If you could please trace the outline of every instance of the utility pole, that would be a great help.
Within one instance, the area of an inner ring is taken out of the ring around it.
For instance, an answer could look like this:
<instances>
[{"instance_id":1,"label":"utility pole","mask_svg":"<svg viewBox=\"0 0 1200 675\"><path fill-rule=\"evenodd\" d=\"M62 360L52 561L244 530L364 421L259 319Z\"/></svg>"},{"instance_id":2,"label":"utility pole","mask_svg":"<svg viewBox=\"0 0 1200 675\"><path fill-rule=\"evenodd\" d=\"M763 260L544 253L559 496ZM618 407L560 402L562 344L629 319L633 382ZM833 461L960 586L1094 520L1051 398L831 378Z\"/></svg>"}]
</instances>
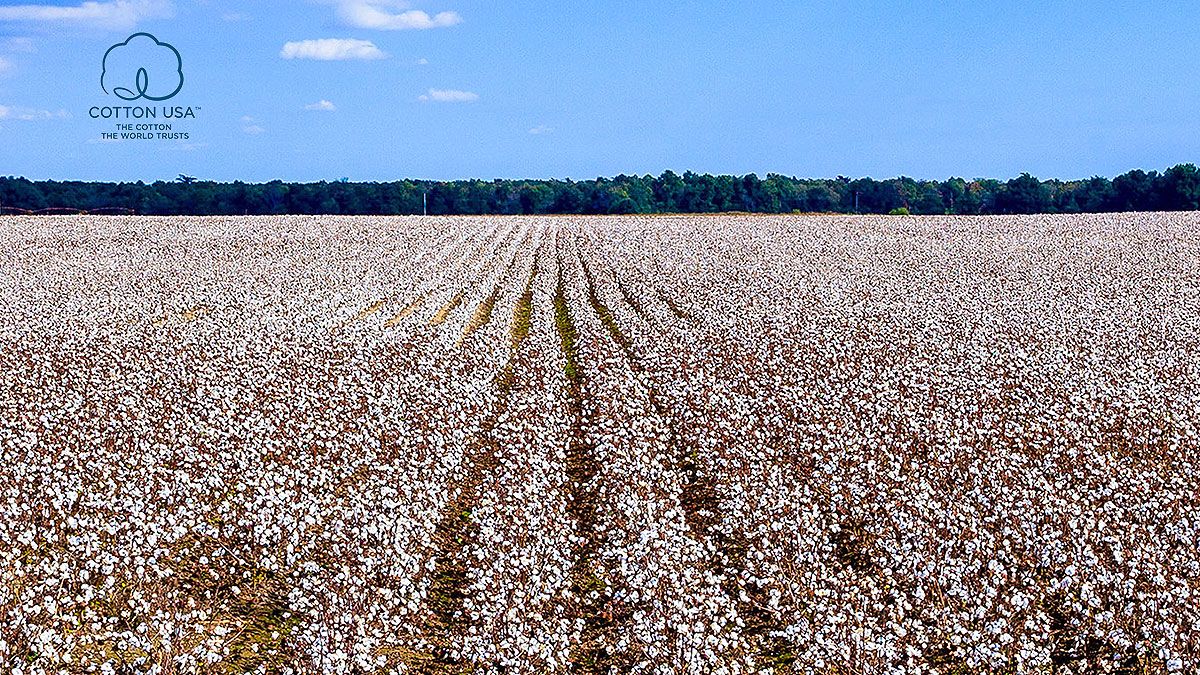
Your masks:
<instances>
[{"instance_id":1,"label":"utility pole","mask_svg":"<svg viewBox=\"0 0 1200 675\"><path fill-rule=\"evenodd\" d=\"M427 204L427 192L423 192L423 215L426 216L428 215Z\"/></svg>"}]
</instances>

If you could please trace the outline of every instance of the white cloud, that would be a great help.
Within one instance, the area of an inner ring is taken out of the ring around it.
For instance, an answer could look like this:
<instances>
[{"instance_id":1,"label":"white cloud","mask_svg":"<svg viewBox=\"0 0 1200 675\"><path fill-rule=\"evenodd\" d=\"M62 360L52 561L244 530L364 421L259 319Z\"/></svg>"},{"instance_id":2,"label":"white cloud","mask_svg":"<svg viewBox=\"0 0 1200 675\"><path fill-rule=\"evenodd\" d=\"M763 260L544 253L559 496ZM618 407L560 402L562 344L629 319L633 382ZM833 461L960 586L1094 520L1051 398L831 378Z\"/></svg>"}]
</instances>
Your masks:
<instances>
[{"instance_id":1,"label":"white cloud","mask_svg":"<svg viewBox=\"0 0 1200 675\"><path fill-rule=\"evenodd\" d=\"M420 58L416 60L416 65L422 65L420 66L429 65L429 63L428 59L424 58Z\"/></svg>"},{"instance_id":2,"label":"white cloud","mask_svg":"<svg viewBox=\"0 0 1200 675\"><path fill-rule=\"evenodd\" d=\"M76 5L26 4L0 7L0 21L34 22L75 25L111 29L131 29L144 19L172 16L173 7L170 0L89 0Z\"/></svg>"},{"instance_id":3,"label":"white cloud","mask_svg":"<svg viewBox=\"0 0 1200 675\"><path fill-rule=\"evenodd\" d=\"M336 111L336 106L330 101L322 99L316 103L306 105L304 109L312 111Z\"/></svg>"},{"instance_id":4,"label":"white cloud","mask_svg":"<svg viewBox=\"0 0 1200 675\"><path fill-rule=\"evenodd\" d=\"M474 102L479 99L479 95L473 92L457 90L430 89L427 94L419 96L418 101L425 102L454 103L465 103Z\"/></svg>"},{"instance_id":5,"label":"white cloud","mask_svg":"<svg viewBox=\"0 0 1200 675\"><path fill-rule=\"evenodd\" d=\"M226 22L238 22L247 21L250 19L249 15L238 12L229 12L221 15L221 19Z\"/></svg>"},{"instance_id":6,"label":"white cloud","mask_svg":"<svg viewBox=\"0 0 1200 675\"><path fill-rule=\"evenodd\" d=\"M0 105L0 120L12 120L29 121L59 119L65 119L71 116L65 110L53 111L47 110L8 106Z\"/></svg>"},{"instance_id":7,"label":"white cloud","mask_svg":"<svg viewBox=\"0 0 1200 675\"><path fill-rule=\"evenodd\" d=\"M532 135L544 135L548 134L553 133L554 129L551 127L543 125L540 125L530 129L529 132Z\"/></svg>"},{"instance_id":8,"label":"white cloud","mask_svg":"<svg viewBox=\"0 0 1200 675\"><path fill-rule=\"evenodd\" d=\"M258 135L265 132L265 128L257 124L255 118L251 116L244 116L241 118L243 134L252 135Z\"/></svg>"},{"instance_id":9,"label":"white cloud","mask_svg":"<svg viewBox=\"0 0 1200 675\"><path fill-rule=\"evenodd\" d=\"M0 41L0 50L12 53L32 53L36 51L33 40L27 37L15 37Z\"/></svg>"},{"instance_id":10,"label":"white cloud","mask_svg":"<svg viewBox=\"0 0 1200 675\"><path fill-rule=\"evenodd\" d=\"M290 42L286 42L279 55L285 59L307 59L327 61L344 60L372 60L385 58L386 54L376 47L372 42L354 39L318 39Z\"/></svg>"},{"instance_id":11,"label":"white cloud","mask_svg":"<svg viewBox=\"0 0 1200 675\"><path fill-rule=\"evenodd\" d=\"M399 0L330 0L336 7L337 16L343 24L359 28L382 30L402 30L411 29L422 30L449 27L462 23L462 18L457 12L446 11L431 15L424 11L411 9L409 3Z\"/></svg>"},{"instance_id":12,"label":"white cloud","mask_svg":"<svg viewBox=\"0 0 1200 675\"><path fill-rule=\"evenodd\" d=\"M10 72L15 68L15 64L10 60L4 57L0 56L0 75L4 75Z\"/></svg>"}]
</instances>

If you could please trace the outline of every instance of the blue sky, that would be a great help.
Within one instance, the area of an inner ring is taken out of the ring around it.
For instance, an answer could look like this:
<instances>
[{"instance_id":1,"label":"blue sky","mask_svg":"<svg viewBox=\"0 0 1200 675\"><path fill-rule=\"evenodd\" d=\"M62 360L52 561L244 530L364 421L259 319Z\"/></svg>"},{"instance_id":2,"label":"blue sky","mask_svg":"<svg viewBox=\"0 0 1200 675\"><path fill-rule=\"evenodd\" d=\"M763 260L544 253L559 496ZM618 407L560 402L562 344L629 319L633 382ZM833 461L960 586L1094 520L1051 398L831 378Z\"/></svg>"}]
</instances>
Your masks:
<instances>
[{"instance_id":1,"label":"blue sky","mask_svg":"<svg viewBox=\"0 0 1200 675\"><path fill-rule=\"evenodd\" d=\"M0 3L0 174L45 179L157 180L183 172L215 180L388 180L402 178L588 177L669 170L821 176L1009 177L1024 170L1045 177L1075 178L1200 160L1199 4L1171 2L912 3L856 1L810 3L754 0L552 2L540 0L66 0ZM187 84L168 104L198 107L197 118L174 126L189 133L188 141L99 142L114 124L89 118L91 105L127 105L100 89L100 62L107 47L143 30L179 48Z\"/></svg>"}]
</instances>

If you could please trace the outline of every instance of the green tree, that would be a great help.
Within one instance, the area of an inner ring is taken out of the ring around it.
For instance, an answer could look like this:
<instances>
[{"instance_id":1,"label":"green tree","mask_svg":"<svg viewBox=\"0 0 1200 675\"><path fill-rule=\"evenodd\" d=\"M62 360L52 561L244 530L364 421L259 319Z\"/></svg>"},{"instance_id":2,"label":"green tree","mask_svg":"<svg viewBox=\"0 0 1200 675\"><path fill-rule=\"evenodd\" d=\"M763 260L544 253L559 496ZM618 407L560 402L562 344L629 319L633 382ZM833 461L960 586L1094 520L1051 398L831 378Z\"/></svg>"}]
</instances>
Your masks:
<instances>
[{"instance_id":1,"label":"green tree","mask_svg":"<svg viewBox=\"0 0 1200 675\"><path fill-rule=\"evenodd\" d=\"M829 185L815 185L808 188L805 194L805 206L801 210L812 212L828 212L833 211L839 200L839 195Z\"/></svg>"},{"instance_id":2,"label":"green tree","mask_svg":"<svg viewBox=\"0 0 1200 675\"><path fill-rule=\"evenodd\" d=\"M937 183L932 182L922 183L920 195L912 205L912 211L917 214L936 215L940 215L945 214L947 210L943 198L942 194L938 187Z\"/></svg>"},{"instance_id":3,"label":"green tree","mask_svg":"<svg viewBox=\"0 0 1200 675\"><path fill-rule=\"evenodd\" d=\"M42 187L24 178L9 178L0 179L0 205L9 208L17 208L34 211L45 208L48 206Z\"/></svg>"},{"instance_id":4,"label":"green tree","mask_svg":"<svg viewBox=\"0 0 1200 675\"><path fill-rule=\"evenodd\" d=\"M1159 190L1161 208L1168 210L1195 210L1200 208L1200 172L1194 164L1189 163L1174 166L1166 170L1159 181L1161 186Z\"/></svg>"},{"instance_id":5,"label":"green tree","mask_svg":"<svg viewBox=\"0 0 1200 675\"><path fill-rule=\"evenodd\" d=\"M1106 178L1098 176L1094 176L1080 185L1076 192L1075 200L1082 212L1095 213L1111 210L1114 206L1116 194L1112 182Z\"/></svg>"},{"instance_id":6,"label":"green tree","mask_svg":"<svg viewBox=\"0 0 1200 675\"><path fill-rule=\"evenodd\" d=\"M1019 177L1009 180L996 198L996 206L999 213L1022 214L1046 213L1052 204L1049 189L1036 178L1028 173L1023 173Z\"/></svg>"},{"instance_id":7,"label":"green tree","mask_svg":"<svg viewBox=\"0 0 1200 675\"><path fill-rule=\"evenodd\" d=\"M1157 172L1148 173L1140 169L1135 169L1116 177L1113 181L1113 188L1114 194L1112 206L1115 211L1145 211L1152 210L1158 207L1156 191Z\"/></svg>"}]
</instances>

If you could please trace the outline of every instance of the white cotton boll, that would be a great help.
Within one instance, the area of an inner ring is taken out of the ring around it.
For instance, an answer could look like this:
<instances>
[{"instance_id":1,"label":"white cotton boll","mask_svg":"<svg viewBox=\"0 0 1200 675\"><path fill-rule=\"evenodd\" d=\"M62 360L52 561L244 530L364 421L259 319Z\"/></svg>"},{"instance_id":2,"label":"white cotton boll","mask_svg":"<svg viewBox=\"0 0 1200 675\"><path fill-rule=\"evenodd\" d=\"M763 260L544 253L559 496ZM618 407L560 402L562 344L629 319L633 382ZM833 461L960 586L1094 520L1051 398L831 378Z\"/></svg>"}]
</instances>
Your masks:
<instances>
[{"instance_id":1,"label":"white cotton boll","mask_svg":"<svg viewBox=\"0 0 1200 675\"><path fill-rule=\"evenodd\" d=\"M133 587L124 618L143 618L125 646L152 648L140 638L174 621L186 646L222 615L207 598L159 597L208 567L239 602L271 572L301 620L286 638L307 664L334 672L387 668L385 637L421 635L446 505L478 489L460 559L469 561L461 652L521 672L549 672L567 663L581 622L567 617L574 560L582 544L597 543L595 607L618 612L610 635L616 658L637 660L647 672L681 661L702 672L752 672L754 643L740 633L748 607L769 608L772 637L790 641L799 662L820 669L848 669L853 635L875 634L856 655L868 670L911 657L907 672L953 640L979 670L1048 668L1050 628L1034 608L1056 594L1081 635L1160 635L1163 663L1173 666L1195 621L1186 583L1200 568L1189 554L1162 548L1196 533L1185 515L1194 503L1194 396L1179 387L1195 376L1186 307L1193 299L1194 226L1186 216L1127 216L896 219L716 216L663 219L462 219L443 222L322 218L144 220L133 232L95 218L85 256L72 223L14 220L0 235L0 286L11 310L0 318L0 344L20 342L21 359L0 348L0 366L22 378L8 449L13 483L0 498L16 516L0 519L26 594L12 601L21 620L49 633L55 656L69 653L59 621L82 640L116 628L120 616L73 619L75 608ZM509 319L536 259L531 328L504 411L493 383L512 350ZM559 271L579 336L583 401L570 400L554 312ZM594 454L597 475L583 492L563 475L576 433ZM226 659L224 641L212 638L172 664L184 672ZM497 463L479 472L471 445L496 413ZM500 290L490 323L459 344L466 322L494 287ZM61 279L33 247L100 269ZM687 460L712 484L715 504L699 504ZM624 333L632 358L591 303L593 293ZM460 290L463 301L439 326L427 323ZM385 325L417 296L427 299L407 321ZM383 299L383 307L332 334L330 328ZM590 532L576 527L580 504L596 506ZM736 561L713 533L736 535ZM920 627L936 609L936 636Z\"/></svg>"}]
</instances>

